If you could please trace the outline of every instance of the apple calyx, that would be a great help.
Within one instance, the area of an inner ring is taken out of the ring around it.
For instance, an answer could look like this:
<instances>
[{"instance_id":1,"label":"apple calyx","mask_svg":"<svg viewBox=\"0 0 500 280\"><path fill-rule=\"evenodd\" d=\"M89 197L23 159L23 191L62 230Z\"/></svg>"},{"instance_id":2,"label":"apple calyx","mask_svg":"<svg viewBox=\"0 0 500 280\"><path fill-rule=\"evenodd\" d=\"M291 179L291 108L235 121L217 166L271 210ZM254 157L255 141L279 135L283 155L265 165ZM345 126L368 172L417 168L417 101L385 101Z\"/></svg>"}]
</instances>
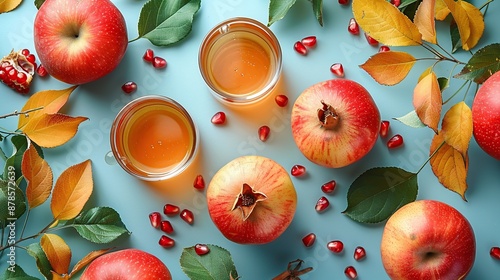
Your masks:
<instances>
[{"instance_id":1,"label":"apple calyx","mask_svg":"<svg viewBox=\"0 0 500 280\"><path fill-rule=\"evenodd\" d=\"M238 195L235 201L231 210L232 211L237 208L241 209L242 213L243 221L245 221L251 214L256 206L258 202L265 200L268 197L264 193L256 191L250 186L248 184L244 183L241 191Z\"/></svg>"},{"instance_id":2,"label":"apple calyx","mask_svg":"<svg viewBox=\"0 0 500 280\"><path fill-rule=\"evenodd\" d=\"M321 124L321 127L327 129L331 130L338 126L339 119L340 121L339 116L333 107L322 100L321 103L323 105L317 112L318 118Z\"/></svg>"}]
</instances>

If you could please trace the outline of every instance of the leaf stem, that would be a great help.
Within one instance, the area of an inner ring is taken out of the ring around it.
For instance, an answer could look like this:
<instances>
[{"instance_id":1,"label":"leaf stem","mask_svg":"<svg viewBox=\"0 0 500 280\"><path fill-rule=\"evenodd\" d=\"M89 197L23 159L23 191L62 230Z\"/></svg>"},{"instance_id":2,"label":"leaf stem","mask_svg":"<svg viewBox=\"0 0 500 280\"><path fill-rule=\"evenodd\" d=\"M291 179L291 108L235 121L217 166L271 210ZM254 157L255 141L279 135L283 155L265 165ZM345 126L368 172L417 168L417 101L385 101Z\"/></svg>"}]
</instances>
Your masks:
<instances>
[{"instance_id":1,"label":"leaf stem","mask_svg":"<svg viewBox=\"0 0 500 280\"><path fill-rule=\"evenodd\" d=\"M420 167L416 173L416 174L420 173L421 169L422 171L423 169L432 158L440 149L445 143L445 141L442 141L442 142L435 150Z\"/></svg>"},{"instance_id":2,"label":"leaf stem","mask_svg":"<svg viewBox=\"0 0 500 280\"><path fill-rule=\"evenodd\" d=\"M31 209L32 208L28 208L24 222L21 232L20 237L21 235L21 239L23 237L28 221L30 215Z\"/></svg>"},{"instance_id":3,"label":"leaf stem","mask_svg":"<svg viewBox=\"0 0 500 280\"><path fill-rule=\"evenodd\" d=\"M460 87L460 88L451 95L447 100L443 101L443 105L445 104L455 97L464 87L467 83L471 84L471 81L465 81Z\"/></svg>"},{"instance_id":4,"label":"leaf stem","mask_svg":"<svg viewBox=\"0 0 500 280\"><path fill-rule=\"evenodd\" d=\"M16 110L12 113L7 114L3 115L0 115L0 119L2 119L14 116L23 115L21 114L26 115L32 112L40 110L44 108L45 107L42 106L35 108L24 111L19 112Z\"/></svg>"},{"instance_id":5,"label":"leaf stem","mask_svg":"<svg viewBox=\"0 0 500 280\"><path fill-rule=\"evenodd\" d=\"M2 252L7 248L11 246L15 246L22 242L26 241L27 240L36 238L41 235L48 231L50 229L51 225L55 223L56 222L55 218L54 220L37 233L26 237L22 237L11 244L5 245L0 246L0 252Z\"/></svg>"}]
</instances>

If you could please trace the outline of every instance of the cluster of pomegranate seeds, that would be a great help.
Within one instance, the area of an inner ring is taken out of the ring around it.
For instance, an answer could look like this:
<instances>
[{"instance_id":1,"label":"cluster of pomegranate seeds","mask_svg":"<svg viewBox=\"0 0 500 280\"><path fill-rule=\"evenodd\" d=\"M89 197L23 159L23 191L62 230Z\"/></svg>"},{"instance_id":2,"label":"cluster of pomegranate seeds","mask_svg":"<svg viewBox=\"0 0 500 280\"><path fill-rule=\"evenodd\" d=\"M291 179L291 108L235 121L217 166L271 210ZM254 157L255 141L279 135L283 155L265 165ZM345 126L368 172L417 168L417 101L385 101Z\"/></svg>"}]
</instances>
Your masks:
<instances>
[{"instance_id":1,"label":"cluster of pomegranate seeds","mask_svg":"<svg viewBox=\"0 0 500 280\"><path fill-rule=\"evenodd\" d=\"M164 58L157 56L155 56L154 51L151 49L147 49L144 54L143 56L143 60L147 62L152 64L154 68L159 69L165 68L167 66L167 62Z\"/></svg>"},{"instance_id":2,"label":"cluster of pomegranate seeds","mask_svg":"<svg viewBox=\"0 0 500 280\"><path fill-rule=\"evenodd\" d=\"M336 186L336 182L335 180L331 180L331 181L325 183L321 186L321 190L325 193L331 193L335 190Z\"/></svg>"},{"instance_id":3,"label":"cluster of pomegranate seeds","mask_svg":"<svg viewBox=\"0 0 500 280\"><path fill-rule=\"evenodd\" d=\"M175 244L175 240L165 235L162 235L160 238L159 242L158 242L160 246L164 247L165 248L170 248L174 246Z\"/></svg>"},{"instance_id":4,"label":"cluster of pomegranate seeds","mask_svg":"<svg viewBox=\"0 0 500 280\"><path fill-rule=\"evenodd\" d=\"M404 142L403 139L403 137L399 134L397 134L393 136L387 141L387 147L390 149L396 148L402 146Z\"/></svg>"},{"instance_id":5,"label":"cluster of pomegranate seeds","mask_svg":"<svg viewBox=\"0 0 500 280\"><path fill-rule=\"evenodd\" d=\"M332 252L338 254L342 252L344 248L344 245L342 241L338 240L333 240L327 243L327 248Z\"/></svg>"},{"instance_id":6,"label":"cluster of pomegranate seeds","mask_svg":"<svg viewBox=\"0 0 500 280\"><path fill-rule=\"evenodd\" d=\"M388 46L382 45L384 46L380 46L379 51L380 52L386 52L390 51L390 48Z\"/></svg>"},{"instance_id":7,"label":"cluster of pomegranate seeds","mask_svg":"<svg viewBox=\"0 0 500 280\"><path fill-rule=\"evenodd\" d=\"M211 119L211 122L216 125L221 125L225 123L226 121L226 114L223 112L221 111L214 114Z\"/></svg>"},{"instance_id":8,"label":"cluster of pomegranate seeds","mask_svg":"<svg viewBox=\"0 0 500 280\"><path fill-rule=\"evenodd\" d=\"M294 43L294 50L298 53L305 56L308 52L308 48L312 48L316 46L317 44L317 40L316 36L308 36L301 39L301 40Z\"/></svg>"},{"instance_id":9,"label":"cluster of pomegranate seeds","mask_svg":"<svg viewBox=\"0 0 500 280\"><path fill-rule=\"evenodd\" d=\"M490 250L490 256L495 259L500 260L500 247L492 247Z\"/></svg>"},{"instance_id":10,"label":"cluster of pomegranate seeds","mask_svg":"<svg viewBox=\"0 0 500 280\"><path fill-rule=\"evenodd\" d=\"M379 134L382 137L386 137L388 133L390 126L390 122L386 120L382 120L381 123Z\"/></svg>"},{"instance_id":11,"label":"cluster of pomegranate seeds","mask_svg":"<svg viewBox=\"0 0 500 280\"><path fill-rule=\"evenodd\" d=\"M259 139L263 142L265 142L268 138L270 134L270 130L269 126L265 125L264 125L260 127L259 127L258 131Z\"/></svg>"},{"instance_id":12,"label":"cluster of pomegranate seeds","mask_svg":"<svg viewBox=\"0 0 500 280\"><path fill-rule=\"evenodd\" d=\"M335 63L331 65L330 68L331 73L332 73L336 76L340 78L344 77L345 75L343 65L340 63Z\"/></svg>"},{"instance_id":13,"label":"cluster of pomegranate seeds","mask_svg":"<svg viewBox=\"0 0 500 280\"><path fill-rule=\"evenodd\" d=\"M196 254L200 256L208 254L210 252L210 248L207 245L203 244L196 244L194 248Z\"/></svg>"},{"instance_id":14,"label":"cluster of pomegranate seeds","mask_svg":"<svg viewBox=\"0 0 500 280\"><path fill-rule=\"evenodd\" d=\"M366 256L366 252L364 248L360 246L358 246L355 248L354 255L353 254L354 258L357 261L364 259Z\"/></svg>"},{"instance_id":15,"label":"cluster of pomegranate seeds","mask_svg":"<svg viewBox=\"0 0 500 280\"><path fill-rule=\"evenodd\" d=\"M172 248L175 244L175 240L167 235L174 233L174 228L172 224L169 220L163 220L160 212L155 211L149 214L149 219L151 224L153 228L160 229L163 233L158 242L161 247L167 248ZM179 207L173 204L168 203L163 206L163 211L165 215L169 216L180 215L181 219L190 224L193 224L194 220L194 216L192 212L188 209L184 209L181 211ZM194 183L196 184L198 180L198 176Z\"/></svg>"},{"instance_id":16,"label":"cluster of pomegranate seeds","mask_svg":"<svg viewBox=\"0 0 500 280\"><path fill-rule=\"evenodd\" d=\"M124 93L129 94L130 94L136 91L137 89L137 85L136 83L132 81L127 81L129 82L124 83L121 88Z\"/></svg>"},{"instance_id":17,"label":"cluster of pomegranate seeds","mask_svg":"<svg viewBox=\"0 0 500 280\"><path fill-rule=\"evenodd\" d=\"M30 86L32 79L37 67L36 60L35 56L27 49L23 49L17 52L12 51L6 56L0 60L0 80L6 85L13 89L17 92L22 94L26 94L29 92Z\"/></svg>"},{"instance_id":18,"label":"cluster of pomegranate seeds","mask_svg":"<svg viewBox=\"0 0 500 280\"><path fill-rule=\"evenodd\" d=\"M183 209L180 213L180 217L187 223L189 224L193 224L194 222L194 216L193 212L187 209Z\"/></svg>"},{"instance_id":19,"label":"cluster of pomegranate seeds","mask_svg":"<svg viewBox=\"0 0 500 280\"><path fill-rule=\"evenodd\" d=\"M168 203L164 205L163 210L164 214L168 216L172 216L176 215L180 213L180 208L178 206L171 204Z\"/></svg>"},{"instance_id":20,"label":"cluster of pomegranate seeds","mask_svg":"<svg viewBox=\"0 0 500 280\"><path fill-rule=\"evenodd\" d=\"M300 165L294 165L291 169L291 175L295 177L297 177L305 175L306 171L306 168L304 166Z\"/></svg>"},{"instance_id":21,"label":"cluster of pomegranate seeds","mask_svg":"<svg viewBox=\"0 0 500 280\"><path fill-rule=\"evenodd\" d=\"M320 213L324 211L329 207L330 203L328 199L324 196L323 196L319 198L315 206L315 210Z\"/></svg>"},{"instance_id":22,"label":"cluster of pomegranate seeds","mask_svg":"<svg viewBox=\"0 0 500 280\"><path fill-rule=\"evenodd\" d=\"M303 241L304 246L309 247L313 245L316 239L316 235L313 233L309 233L302 238L302 243Z\"/></svg>"},{"instance_id":23,"label":"cluster of pomegranate seeds","mask_svg":"<svg viewBox=\"0 0 500 280\"><path fill-rule=\"evenodd\" d=\"M275 101L279 107L285 107L288 103L288 97L285 95L278 95L275 97Z\"/></svg>"},{"instance_id":24,"label":"cluster of pomegranate seeds","mask_svg":"<svg viewBox=\"0 0 500 280\"><path fill-rule=\"evenodd\" d=\"M378 46L379 44L379 42L365 32L364 34L367 41L369 45L374 46Z\"/></svg>"},{"instance_id":25,"label":"cluster of pomegranate seeds","mask_svg":"<svg viewBox=\"0 0 500 280\"><path fill-rule=\"evenodd\" d=\"M202 175L197 175L194 181L193 185L195 189L202 190L205 188L205 183L204 179Z\"/></svg>"},{"instance_id":26,"label":"cluster of pomegranate seeds","mask_svg":"<svg viewBox=\"0 0 500 280\"><path fill-rule=\"evenodd\" d=\"M359 25L358 25L357 21L353 18L352 17L349 21L348 28L347 28L349 33L351 33L353 35L359 35L360 31Z\"/></svg>"},{"instance_id":27,"label":"cluster of pomegranate seeds","mask_svg":"<svg viewBox=\"0 0 500 280\"><path fill-rule=\"evenodd\" d=\"M356 269L352 266L349 266L345 268L344 272L347 278L350 279L356 279L357 277L357 273Z\"/></svg>"}]
</instances>

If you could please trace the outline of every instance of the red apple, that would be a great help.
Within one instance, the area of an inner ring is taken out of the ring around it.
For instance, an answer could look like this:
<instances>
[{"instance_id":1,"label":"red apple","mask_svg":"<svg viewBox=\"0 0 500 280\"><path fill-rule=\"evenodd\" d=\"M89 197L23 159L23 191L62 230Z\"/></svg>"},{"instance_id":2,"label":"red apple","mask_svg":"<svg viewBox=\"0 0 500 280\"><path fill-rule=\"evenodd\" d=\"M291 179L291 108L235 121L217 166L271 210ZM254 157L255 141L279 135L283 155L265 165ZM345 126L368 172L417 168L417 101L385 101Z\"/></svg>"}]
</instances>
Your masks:
<instances>
[{"instance_id":1,"label":"red apple","mask_svg":"<svg viewBox=\"0 0 500 280\"><path fill-rule=\"evenodd\" d=\"M290 177L285 169L273 160L260 156L243 156L233 160L221 168L213 177L206 192L209 215L216 226L226 238L236 243L245 244L262 244L270 242L279 237L289 226L294 216L297 202L297 195Z\"/></svg>"},{"instance_id":2,"label":"red apple","mask_svg":"<svg viewBox=\"0 0 500 280\"><path fill-rule=\"evenodd\" d=\"M479 89L474 99L472 106L473 132L474 137L479 146L488 154L494 158L500 160L500 81L500 70L488 78Z\"/></svg>"},{"instance_id":3,"label":"red apple","mask_svg":"<svg viewBox=\"0 0 500 280\"><path fill-rule=\"evenodd\" d=\"M92 261L83 273L80 279L83 280L104 280L109 279L132 280L147 280L154 279L171 280L172 278L169 270L161 260L155 256L142 250L134 249L125 249L105 254Z\"/></svg>"},{"instance_id":4,"label":"red apple","mask_svg":"<svg viewBox=\"0 0 500 280\"><path fill-rule=\"evenodd\" d=\"M383 265L390 278L399 280L410 279L414 280L419 279L464 279L473 266L475 258L475 238L473 230L467 219L456 209L445 203L433 200L419 200L405 205L398 210L390 217L385 226L382 237L381 246L381 256Z\"/></svg>"},{"instance_id":5,"label":"red apple","mask_svg":"<svg viewBox=\"0 0 500 280\"><path fill-rule=\"evenodd\" d=\"M34 38L35 48L40 61L50 75L66 83L78 85L96 80L112 72L118 65L124 56L128 42L126 24L123 16L116 6L109 0L87 0L83 1L71 0L46 0L37 12L34 23Z\"/></svg>"},{"instance_id":6,"label":"red apple","mask_svg":"<svg viewBox=\"0 0 500 280\"><path fill-rule=\"evenodd\" d=\"M379 111L369 92L361 85L351 80L345 79L333 79L318 83L306 89L296 100L292 110L291 119L291 125L294 140L299 149L307 159L319 165L332 168L344 167L357 161L366 155L373 147L377 139L381 121Z\"/></svg>"}]
</instances>

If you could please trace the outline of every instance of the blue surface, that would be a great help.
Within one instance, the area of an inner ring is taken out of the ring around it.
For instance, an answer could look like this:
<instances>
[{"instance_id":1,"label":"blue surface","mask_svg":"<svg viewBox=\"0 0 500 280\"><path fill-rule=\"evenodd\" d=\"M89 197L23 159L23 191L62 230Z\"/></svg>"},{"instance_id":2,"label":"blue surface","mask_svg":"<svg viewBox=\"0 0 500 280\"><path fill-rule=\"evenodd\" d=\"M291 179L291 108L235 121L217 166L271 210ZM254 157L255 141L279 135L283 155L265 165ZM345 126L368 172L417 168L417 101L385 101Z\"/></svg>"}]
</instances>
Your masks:
<instances>
[{"instance_id":1,"label":"blue surface","mask_svg":"<svg viewBox=\"0 0 500 280\"><path fill-rule=\"evenodd\" d=\"M350 264L356 267L360 279L387 279L380 259L379 246L384 224L366 225L352 221L340 212L346 208L346 193L351 182L368 168L380 166L397 166L415 172L425 163L432 134L431 129L415 129L392 120L390 134L400 133L405 139L404 147L388 151L384 139L379 139L374 148L363 160L342 169L322 168L307 161L293 143L289 121L291 104L304 89L317 82L333 78L328 68L335 62L343 63L347 78L355 80L365 86L372 94L384 120L402 116L412 110L412 92L419 74L431 64L418 62L406 80L393 87L381 86L358 67L379 49L367 45L364 36L353 36L346 31L347 24L352 15L350 7L341 6L335 1L324 1L324 27L320 27L313 16L309 1L298 0L285 18L271 26L283 48L283 76L279 92L290 96L290 105L284 109L277 107L272 99L253 108L232 108L219 103L209 92L198 70L197 53L202 39L212 26L227 18L238 16L252 17L266 24L268 1L219 0L205 1L195 19L192 33L179 44L164 48L155 47L144 39L130 43L124 59L116 71L98 81L78 87L65 108L66 114L91 117L89 121L83 123L76 137L64 146L46 151L46 158L57 176L69 166L88 159L92 159L94 192L87 206L110 206L118 211L132 235L110 244L100 246L84 241L72 230L59 231L73 251L72 265L91 250L109 247L123 248L134 247L153 253L166 263L176 279L187 279L178 262L183 248L199 243L216 244L230 250L241 279L270 279L285 269L288 262L300 258L315 269L301 279L344 279L343 269ZM207 182L220 167L237 156L255 154L270 157L289 169L296 163L307 167L308 177L292 178L299 196L297 213L289 229L279 238L270 244L253 246L235 244L227 240L219 233L208 216L204 193L193 189L192 184L196 174L202 174ZM177 178L159 183L147 183L136 180L115 165L106 164L105 157L110 150L109 127L118 110L130 100L146 94L161 94L175 99L188 110L199 127L201 136L201 149L195 164ZM477 257L469 279L496 279L500 273L500 262L489 257L489 248L500 245L499 162L488 156L472 140L470 150L469 189L466 194L468 202L463 201L460 196L446 189L439 183L427 163L418 176L419 190L418 199L435 199L451 204L468 218L474 229L477 240ZM33 50L32 25L36 12L33 1L24 1L15 12L0 15L0 54L6 54L12 49L28 48ZM178 218L171 219L176 232L173 236L177 243L173 249L162 249L157 243L161 233L150 227L148 213L160 210L166 202L177 204L194 212L196 221L191 227ZM130 39L137 37L137 20L144 1L114 1L126 18ZM0 115L22 107L28 97L19 95L0 85ZM499 2L491 3L486 19L486 33L478 45L483 46L500 40L500 34L495 28L494 18L500 11ZM338 184L337 190L328 197L333 207L321 214L315 212L314 205L322 193L319 186L334 178ZM50 218L50 210L47 204L31 213L29 233L36 233ZM305 57L293 52L293 43L308 35L318 36L318 46ZM142 61L142 55L149 47L169 62L166 70L156 70ZM62 89L68 86L52 78L42 79L34 80L32 92L49 89ZM18 262L29 274L39 276L33 259L22 250L18 250ZM326 242L337 238L344 242L345 250L342 255L335 255L326 250ZM225 111L229 120L225 126L213 126L209 120L216 111ZM138 91L129 96L122 93L120 86L129 79L138 83ZM440 43L448 50L450 43L446 24L438 23ZM271 126L271 135L267 142L261 143L257 137L258 127L265 124ZM302 245L301 238L309 232L317 233L317 243L308 249ZM352 254L358 244L366 248L367 258L359 263L354 260ZM441 62L437 69L441 75L447 76L453 64ZM429 53L419 48L405 48L417 57L430 57ZM1 127L14 127L17 119L0 120ZM455 55L466 62L470 54L461 51ZM5 254L1 259L0 266L2 273L6 267ZM450 93L462 82L453 82ZM485 1L471 1L478 7ZM471 93L465 102L471 104Z\"/></svg>"}]
</instances>

